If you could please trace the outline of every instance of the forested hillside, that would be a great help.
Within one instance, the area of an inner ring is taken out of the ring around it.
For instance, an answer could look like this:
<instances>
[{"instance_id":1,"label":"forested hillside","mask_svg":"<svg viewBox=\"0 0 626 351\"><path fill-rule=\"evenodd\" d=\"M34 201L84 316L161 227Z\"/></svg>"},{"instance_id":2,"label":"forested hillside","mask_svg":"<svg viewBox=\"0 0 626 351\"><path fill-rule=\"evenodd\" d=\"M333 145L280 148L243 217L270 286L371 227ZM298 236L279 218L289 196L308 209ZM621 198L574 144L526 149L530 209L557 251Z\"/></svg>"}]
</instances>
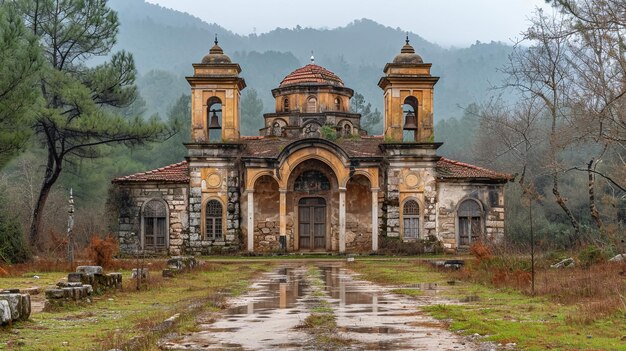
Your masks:
<instances>
[{"instance_id":1,"label":"forested hillside","mask_svg":"<svg viewBox=\"0 0 626 351\"><path fill-rule=\"evenodd\" d=\"M251 88L257 91L265 107L263 112L269 112L273 105L270 89L278 85L283 76L298 67L307 63L313 50L317 62L339 75L349 87L362 94L373 107L382 110L382 92L376 85L384 67L399 51L403 44L405 33L403 29L387 27L366 19L357 20L343 27L333 29L295 28L280 28L281 24L276 22L277 29L259 35L241 36L228 31L228 23L220 23L218 15L212 20L217 23L208 24L189 14L182 13L138 0L112 0L109 5L118 12L121 25L116 47L133 53L138 70L141 76L139 83L142 94L147 102L147 111L163 114L176 98L187 91L186 83L182 77L191 73L191 64L199 61L209 51L215 33L219 36L220 45L231 58L242 66L242 74ZM420 37L418 33L408 33L411 43L426 62L433 63L433 74L441 76L435 97L436 121L464 114L460 108L483 98L491 85L500 83L502 76L496 69L505 63L511 47L503 43L477 43L468 48L443 48ZM169 84L174 76L179 81ZM157 78L163 74L168 78ZM157 74L148 72L158 70Z\"/></svg>"}]
</instances>

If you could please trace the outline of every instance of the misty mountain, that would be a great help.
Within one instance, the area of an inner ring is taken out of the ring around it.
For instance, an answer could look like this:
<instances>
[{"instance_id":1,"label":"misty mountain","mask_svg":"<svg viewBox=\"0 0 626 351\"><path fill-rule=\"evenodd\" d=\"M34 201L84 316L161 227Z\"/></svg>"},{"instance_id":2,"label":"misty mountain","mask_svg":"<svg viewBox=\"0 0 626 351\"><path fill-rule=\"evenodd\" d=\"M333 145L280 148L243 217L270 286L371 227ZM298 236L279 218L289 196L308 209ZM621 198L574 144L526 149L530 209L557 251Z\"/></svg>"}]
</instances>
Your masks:
<instances>
[{"instance_id":1,"label":"misty mountain","mask_svg":"<svg viewBox=\"0 0 626 351\"><path fill-rule=\"evenodd\" d=\"M116 50L126 50L133 53L140 75L139 84L142 94L148 103L148 111L164 114L175 98L188 91L183 77L192 73L191 63L199 62L213 44L214 35L218 34L220 45L232 59L240 64L249 87L255 89L263 101L265 112L270 112L274 105L270 90L278 85L285 75L308 62L313 50L316 62L334 72L342 78L347 86L362 94L376 108L383 110L382 92L376 85L383 72L384 65L393 59L404 43L405 32L400 28L388 27L367 19L356 20L345 26L332 29L296 28L281 28L278 22L277 28L267 33L242 36L227 30L228 23L207 23L194 16L138 0L110 0L110 6L117 11L121 23ZM464 107L485 97L491 85L500 83L502 76L496 69L505 63L511 47L501 42L477 43L467 48L445 48L427 41L414 33L409 33L409 38L416 51L425 61L433 64L432 73L441 77L436 87L435 100L435 120L461 116L464 112L458 107ZM149 83L172 82L172 77L180 80L181 84L172 84L162 87L148 87ZM159 80L153 70L169 75ZM168 89L168 93L155 96L148 95ZM217 14L212 21L220 22Z\"/></svg>"}]
</instances>

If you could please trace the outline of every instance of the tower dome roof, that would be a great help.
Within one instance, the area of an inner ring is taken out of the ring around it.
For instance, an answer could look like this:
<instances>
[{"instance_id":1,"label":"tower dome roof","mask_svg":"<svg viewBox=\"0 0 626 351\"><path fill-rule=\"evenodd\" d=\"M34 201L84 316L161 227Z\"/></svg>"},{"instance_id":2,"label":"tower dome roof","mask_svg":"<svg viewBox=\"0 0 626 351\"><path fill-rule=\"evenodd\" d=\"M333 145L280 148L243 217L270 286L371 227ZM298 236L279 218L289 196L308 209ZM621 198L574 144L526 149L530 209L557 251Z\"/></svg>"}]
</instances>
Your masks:
<instances>
[{"instance_id":1,"label":"tower dome roof","mask_svg":"<svg viewBox=\"0 0 626 351\"><path fill-rule=\"evenodd\" d=\"M405 45L401 48L401 53L396 56L393 60L393 64L423 64L423 59L417 54L416 54L414 49L409 43L408 35L407 33L406 41Z\"/></svg>"},{"instance_id":2,"label":"tower dome roof","mask_svg":"<svg viewBox=\"0 0 626 351\"><path fill-rule=\"evenodd\" d=\"M344 85L343 81L337 75L321 66L312 63L297 69L286 76L280 83L279 87L304 84L305 85L331 85L343 87Z\"/></svg>"},{"instance_id":3,"label":"tower dome roof","mask_svg":"<svg viewBox=\"0 0 626 351\"><path fill-rule=\"evenodd\" d=\"M226 55L224 53L222 48L218 45L217 34L215 37L214 46L210 50L208 54L203 57L202 62L204 64L213 64L228 63L232 63L231 59Z\"/></svg>"}]
</instances>

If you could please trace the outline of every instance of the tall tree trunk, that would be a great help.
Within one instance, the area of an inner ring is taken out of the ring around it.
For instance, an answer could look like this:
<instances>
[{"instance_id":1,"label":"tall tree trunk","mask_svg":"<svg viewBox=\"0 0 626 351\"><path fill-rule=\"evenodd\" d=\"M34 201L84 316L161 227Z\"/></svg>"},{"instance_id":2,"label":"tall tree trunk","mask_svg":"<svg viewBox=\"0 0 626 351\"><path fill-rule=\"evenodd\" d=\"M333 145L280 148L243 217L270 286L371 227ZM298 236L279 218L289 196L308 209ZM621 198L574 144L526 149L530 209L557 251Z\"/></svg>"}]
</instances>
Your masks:
<instances>
[{"instance_id":1,"label":"tall tree trunk","mask_svg":"<svg viewBox=\"0 0 626 351\"><path fill-rule=\"evenodd\" d=\"M587 164L588 181L589 203L589 207L591 216L595 221L599 231L603 231L603 223L601 219L600 215L595 203L595 176L592 171L593 159Z\"/></svg>"},{"instance_id":2,"label":"tall tree trunk","mask_svg":"<svg viewBox=\"0 0 626 351\"><path fill-rule=\"evenodd\" d=\"M29 235L29 239L32 246L37 249L42 249L41 234L44 211L45 205L53 185L54 185L60 174L62 169L62 159L55 158L55 150L48 149L48 160L44 180L35 204L33 209L32 220ZM55 147L50 145L47 147Z\"/></svg>"}]
</instances>

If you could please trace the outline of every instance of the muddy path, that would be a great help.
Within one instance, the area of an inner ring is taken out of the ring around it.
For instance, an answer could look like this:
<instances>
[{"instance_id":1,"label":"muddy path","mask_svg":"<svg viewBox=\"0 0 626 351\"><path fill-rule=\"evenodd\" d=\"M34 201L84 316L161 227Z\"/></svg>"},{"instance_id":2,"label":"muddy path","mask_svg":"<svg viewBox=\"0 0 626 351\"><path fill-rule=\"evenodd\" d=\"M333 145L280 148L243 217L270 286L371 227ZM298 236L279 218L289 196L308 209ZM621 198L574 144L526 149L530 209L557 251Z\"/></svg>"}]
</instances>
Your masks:
<instances>
[{"instance_id":1,"label":"muddy path","mask_svg":"<svg viewBox=\"0 0 626 351\"><path fill-rule=\"evenodd\" d=\"M411 299L390 293L388 289L363 280L339 263L314 263L285 265L271 273L263 274L251 286L249 292L240 297L229 300L229 308L215 319L206 316L198 319L194 332L173 336L160 342L160 347L165 350L318 350L325 349L348 350L479 350L463 337L446 330L441 323L421 312L420 306L438 302L435 286L419 286L433 291L418 299Z\"/></svg>"}]
</instances>

